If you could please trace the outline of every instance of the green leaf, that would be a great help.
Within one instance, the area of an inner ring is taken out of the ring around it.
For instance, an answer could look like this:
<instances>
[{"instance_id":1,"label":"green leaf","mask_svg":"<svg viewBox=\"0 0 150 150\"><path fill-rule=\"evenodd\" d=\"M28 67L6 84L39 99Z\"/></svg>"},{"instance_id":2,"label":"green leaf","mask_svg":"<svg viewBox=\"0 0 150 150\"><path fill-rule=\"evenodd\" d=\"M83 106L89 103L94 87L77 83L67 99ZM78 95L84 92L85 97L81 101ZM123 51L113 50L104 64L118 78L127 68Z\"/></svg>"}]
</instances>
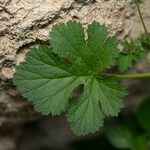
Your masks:
<instances>
[{"instance_id":1,"label":"green leaf","mask_svg":"<svg viewBox=\"0 0 150 150\"><path fill-rule=\"evenodd\" d=\"M132 147L132 143L133 137L132 133L129 128L125 125L121 124L112 124L108 126L107 126L106 130L106 134L109 141L114 147L121 149L125 149L130 148Z\"/></svg>"},{"instance_id":2,"label":"green leaf","mask_svg":"<svg viewBox=\"0 0 150 150\"><path fill-rule=\"evenodd\" d=\"M88 39L85 41L84 30L79 22L70 21L66 24L60 24L53 27L50 36L50 41L52 46L52 50L49 46L42 45L37 48L31 49L27 55L26 62L22 63L17 69L13 79L14 84L16 85L21 92L24 98L26 98L34 103L35 109L45 115L51 113L54 115L59 114L63 111L67 110L67 120L70 122L72 130L79 135L84 135L98 130L103 124L103 119L106 115L117 116L123 106L121 98L127 93L122 86L118 84L116 80L111 77L106 78L100 77L97 73L104 70L112 65L119 52L117 48L117 40L113 37L109 37L105 27L94 21L88 28ZM72 102L68 101L75 88L82 84L84 85L84 90L82 94Z\"/></svg>"},{"instance_id":3,"label":"green leaf","mask_svg":"<svg viewBox=\"0 0 150 150\"><path fill-rule=\"evenodd\" d=\"M134 65L134 63L138 61L144 57L147 51L148 50L144 49L140 40L141 39L136 39L138 40L131 40L130 42L126 41L122 42L122 46L123 46L125 51L121 52L119 57L117 59L117 63L118 69L122 72L126 71Z\"/></svg>"},{"instance_id":4,"label":"green leaf","mask_svg":"<svg viewBox=\"0 0 150 150\"><path fill-rule=\"evenodd\" d=\"M120 55L117 62L118 68L121 72L124 72L125 71L133 65L133 59L132 55L120 54Z\"/></svg>"},{"instance_id":5,"label":"green leaf","mask_svg":"<svg viewBox=\"0 0 150 150\"><path fill-rule=\"evenodd\" d=\"M144 51L148 51L146 52L150 51L150 35L148 38L147 35L143 34L142 37L141 35L139 39L142 45L142 47L146 50Z\"/></svg>"},{"instance_id":6,"label":"green leaf","mask_svg":"<svg viewBox=\"0 0 150 150\"><path fill-rule=\"evenodd\" d=\"M150 111L150 98L149 98L145 100L140 106L138 110L138 117L139 121L145 130L150 133L150 115L149 117Z\"/></svg>"}]
</instances>

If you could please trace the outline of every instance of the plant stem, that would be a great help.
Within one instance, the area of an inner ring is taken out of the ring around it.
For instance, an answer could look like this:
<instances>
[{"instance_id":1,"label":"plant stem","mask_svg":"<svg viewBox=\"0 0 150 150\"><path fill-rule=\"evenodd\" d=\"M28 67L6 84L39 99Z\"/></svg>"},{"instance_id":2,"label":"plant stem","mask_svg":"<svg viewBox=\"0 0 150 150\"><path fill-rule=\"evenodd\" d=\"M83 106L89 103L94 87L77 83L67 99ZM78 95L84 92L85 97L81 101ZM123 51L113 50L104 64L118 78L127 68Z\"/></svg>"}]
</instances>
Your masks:
<instances>
[{"instance_id":1,"label":"plant stem","mask_svg":"<svg viewBox=\"0 0 150 150\"><path fill-rule=\"evenodd\" d=\"M142 73L138 74L122 74L124 75L118 74L103 74L101 75L108 76L112 76L118 78L129 78L133 79L142 78L150 78L150 73Z\"/></svg>"},{"instance_id":2,"label":"plant stem","mask_svg":"<svg viewBox=\"0 0 150 150\"><path fill-rule=\"evenodd\" d=\"M144 20L142 16L142 15L139 4L138 0L134 0L136 6L141 20L143 26L145 31L145 33L148 39L149 35L148 31L144 22Z\"/></svg>"}]
</instances>

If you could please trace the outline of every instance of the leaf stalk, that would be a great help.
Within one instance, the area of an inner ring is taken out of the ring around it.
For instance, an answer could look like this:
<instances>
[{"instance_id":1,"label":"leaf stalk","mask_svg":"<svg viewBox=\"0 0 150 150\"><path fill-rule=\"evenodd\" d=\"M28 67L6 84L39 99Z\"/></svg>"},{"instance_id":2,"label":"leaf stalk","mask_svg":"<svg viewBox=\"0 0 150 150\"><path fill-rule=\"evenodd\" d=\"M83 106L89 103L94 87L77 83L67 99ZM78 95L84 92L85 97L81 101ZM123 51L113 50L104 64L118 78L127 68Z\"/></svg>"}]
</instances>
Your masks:
<instances>
[{"instance_id":1,"label":"leaf stalk","mask_svg":"<svg viewBox=\"0 0 150 150\"><path fill-rule=\"evenodd\" d=\"M142 23L143 27L145 31L145 33L148 39L149 35L149 34L145 24L144 21L141 11L139 4L139 0L134 0L136 6L140 17L140 19Z\"/></svg>"},{"instance_id":2,"label":"leaf stalk","mask_svg":"<svg viewBox=\"0 0 150 150\"><path fill-rule=\"evenodd\" d=\"M128 79L128 78L132 79L143 78L150 78L150 73L146 73L132 74L111 74L105 73L107 74L103 74L101 75L108 76L112 76L116 78L124 78Z\"/></svg>"}]
</instances>

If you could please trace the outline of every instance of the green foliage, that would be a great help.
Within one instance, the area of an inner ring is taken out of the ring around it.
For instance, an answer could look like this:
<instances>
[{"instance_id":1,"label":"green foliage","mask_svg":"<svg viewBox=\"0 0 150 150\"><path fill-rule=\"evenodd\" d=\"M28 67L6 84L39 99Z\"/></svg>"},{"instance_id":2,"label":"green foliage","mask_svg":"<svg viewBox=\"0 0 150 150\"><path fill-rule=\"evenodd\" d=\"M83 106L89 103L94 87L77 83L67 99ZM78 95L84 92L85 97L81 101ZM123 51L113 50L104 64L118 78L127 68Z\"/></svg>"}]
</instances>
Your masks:
<instances>
[{"instance_id":1,"label":"green foliage","mask_svg":"<svg viewBox=\"0 0 150 150\"><path fill-rule=\"evenodd\" d=\"M148 140L146 134L142 134L138 135L138 134L133 132L133 128L132 130L129 126L128 127L124 121L124 124L111 124L108 126L107 126L106 130L106 134L108 139L113 146L119 149L123 149L138 150L147 150L148 144Z\"/></svg>"},{"instance_id":2,"label":"green foliage","mask_svg":"<svg viewBox=\"0 0 150 150\"><path fill-rule=\"evenodd\" d=\"M110 116L117 116L123 106L121 98L127 93L122 86L118 84L116 80L112 77L104 78L98 74L108 68L113 64L119 53L117 40L113 37L109 37L105 27L94 21L87 29L88 39L85 41L84 30L79 22L70 21L65 24L64 23L54 26L50 35L50 41L52 46L52 50L49 46L44 45L31 49L27 55L26 62L22 63L17 69L13 79L14 84L18 87L24 97L33 102L36 110L44 115L51 113L54 115L59 115L62 111L67 110L67 119L70 123L72 130L79 135L84 135L88 133L97 131L103 124L103 119L105 115ZM81 84L85 85L83 93L72 102L69 101L69 98L76 87Z\"/></svg>"},{"instance_id":3,"label":"green foliage","mask_svg":"<svg viewBox=\"0 0 150 150\"><path fill-rule=\"evenodd\" d=\"M146 52L150 51L150 36L148 37L144 34L140 36L139 39L142 45L142 47L146 50L144 51L148 51Z\"/></svg>"},{"instance_id":4,"label":"green foliage","mask_svg":"<svg viewBox=\"0 0 150 150\"><path fill-rule=\"evenodd\" d=\"M122 42L122 45L124 49L124 51L120 53L120 55L117 60L118 69L122 72L126 71L133 66L133 64L144 57L146 53L149 46L150 49L150 45L147 44L149 44L146 37L145 39L143 35L142 37L136 40L126 41ZM147 46L147 48L142 47L145 46L142 44L146 44L144 45Z\"/></svg>"},{"instance_id":5,"label":"green foliage","mask_svg":"<svg viewBox=\"0 0 150 150\"><path fill-rule=\"evenodd\" d=\"M150 116L149 118L150 110L150 98L147 98L140 106L137 113L133 115L133 114L129 116L124 116L125 118L122 117L119 121L111 123L107 123L107 125L105 126L107 138L111 144L115 147L119 149L140 150L147 150L149 146L150 128ZM144 128L145 130L142 129Z\"/></svg>"},{"instance_id":6,"label":"green foliage","mask_svg":"<svg viewBox=\"0 0 150 150\"><path fill-rule=\"evenodd\" d=\"M140 106L138 110L138 117L139 121L145 130L150 133L150 98L149 98L143 102Z\"/></svg>"}]
</instances>

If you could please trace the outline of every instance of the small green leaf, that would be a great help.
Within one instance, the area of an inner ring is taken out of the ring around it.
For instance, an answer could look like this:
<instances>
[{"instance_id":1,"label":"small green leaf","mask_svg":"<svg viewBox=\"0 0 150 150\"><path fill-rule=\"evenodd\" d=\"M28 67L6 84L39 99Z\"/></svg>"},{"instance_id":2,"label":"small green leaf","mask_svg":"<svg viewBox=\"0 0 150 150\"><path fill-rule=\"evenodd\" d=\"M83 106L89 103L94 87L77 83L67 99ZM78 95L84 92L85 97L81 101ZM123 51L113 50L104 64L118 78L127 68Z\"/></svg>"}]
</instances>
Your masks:
<instances>
[{"instance_id":1,"label":"small green leaf","mask_svg":"<svg viewBox=\"0 0 150 150\"><path fill-rule=\"evenodd\" d=\"M144 57L147 51L147 50L143 48L141 41L138 39L136 40L131 40L130 42L126 41L122 42L122 46L123 46L125 51L121 52L118 58L117 59L117 63L118 69L122 72L126 71L134 65L134 63L138 61Z\"/></svg>"},{"instance_id":2,"label":"small green leaf","mask_svg":"<svg viewBox=\"0 0 150 150\"><path fill-rule=\"evenodd\" d=\"M120 54L120 55L117 62L118 68L121 72L124 72L125 71L133 65L133 60L132 55Z\"/></svg>"},{"instance_id":3,"label":"small green leaf","mask_svg":"<svg viewBox=\"0 0 150 150\"><path fill-rule=\"evenodd\" d=\"M139 39L142 45L142 46L147 52L150 51L150 35L148 38L144 33L142 36L141 35Z\"/></svg>"},{"instance_id":4,"label":"small green leaf","mask_svg":"<svg viewBox=\"0 0 150 150\"><path fill-rule=\"evenodd\" d=\"M27 55L26 62L22 63L17 69L13 79L14 84L18 87L24 97L33 102L37 111L45 115L51 113L54 115L59 114L63 111L67 110L67 118L71 125L71 127L76 134L83 135L97 131L102 126L104 115L117 116L123 106L121 98L127 93L122 86L117 83L112 77L106 78L100 77L97 73L111 66L119 53L117 46L117 40L113 37L109 37L105 27L94 21L88 28L88 38L86 41L84 34L84 30L81 25L81 24L74 21L70 21L66 24L62 23L53 27L50 36L50 40L52 47L52 49L47 46L42 45L37 48L31 49ZM84 90L82 94L71 103L69 99L76 87L81 84L84 84Z\"/></svg>"}]
</instances>

